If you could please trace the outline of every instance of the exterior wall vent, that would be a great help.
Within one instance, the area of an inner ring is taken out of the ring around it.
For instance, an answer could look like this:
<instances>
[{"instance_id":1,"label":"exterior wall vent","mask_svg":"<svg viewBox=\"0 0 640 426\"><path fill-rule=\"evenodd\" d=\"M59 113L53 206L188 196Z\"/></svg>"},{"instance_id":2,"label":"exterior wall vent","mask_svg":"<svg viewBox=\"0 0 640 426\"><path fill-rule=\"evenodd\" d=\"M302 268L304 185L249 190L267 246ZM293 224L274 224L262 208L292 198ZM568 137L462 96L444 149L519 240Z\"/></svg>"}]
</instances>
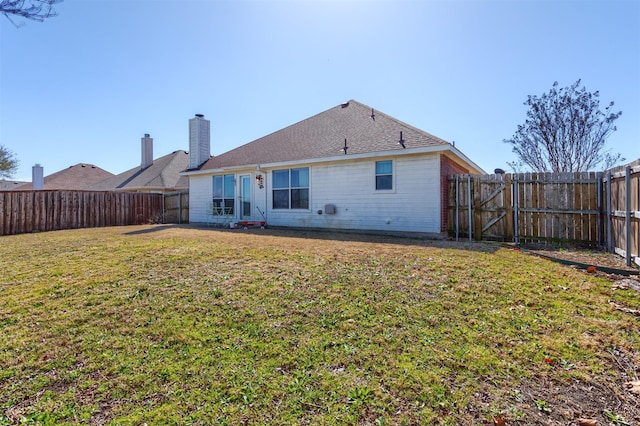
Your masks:
<instances>
[{"instance_id":1,"label":"exterior wall vent","mask_svg":"<svg viewBox=\"0 0 640 426\"><path fill-rule=\"evenodd\" d=\"M335 214L336 212L336 206L333 204L327 204L324 206L324 210L326 214Z\"/></svg>"}]
</instances>

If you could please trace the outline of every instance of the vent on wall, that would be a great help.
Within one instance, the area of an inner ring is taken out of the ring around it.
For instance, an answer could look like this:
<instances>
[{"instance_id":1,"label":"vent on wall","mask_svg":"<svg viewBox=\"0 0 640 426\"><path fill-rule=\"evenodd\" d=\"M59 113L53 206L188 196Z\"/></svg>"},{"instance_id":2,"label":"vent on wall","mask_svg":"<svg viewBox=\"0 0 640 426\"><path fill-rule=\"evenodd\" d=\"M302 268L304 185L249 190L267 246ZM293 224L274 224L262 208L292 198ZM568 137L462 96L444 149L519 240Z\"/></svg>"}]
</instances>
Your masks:
<instances>
[{"instance_id":1,"label":"vent on wall","mask_svg":"<svg viewBox=\"0 0 640 426\"><path fill-rule=\"evenodd\" d=\"M333 204L327 204L324 206L324 210L326 214L335 214L336 212L336 206Z\"/></svg>"}]
</instances>

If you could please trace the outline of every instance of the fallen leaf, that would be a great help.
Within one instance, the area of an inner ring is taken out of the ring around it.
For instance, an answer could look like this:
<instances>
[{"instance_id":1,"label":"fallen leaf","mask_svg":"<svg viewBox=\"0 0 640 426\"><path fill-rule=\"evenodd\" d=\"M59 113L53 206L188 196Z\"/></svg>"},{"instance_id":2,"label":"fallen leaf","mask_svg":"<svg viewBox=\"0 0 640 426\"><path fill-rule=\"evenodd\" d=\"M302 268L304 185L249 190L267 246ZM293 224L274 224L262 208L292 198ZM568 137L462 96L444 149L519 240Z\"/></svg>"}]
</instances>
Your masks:
<instances>
[{"instance_id":1,"label":"fallen leaf","mask_svg":"<svg viewBox=\"0 0 640 426\"><path fill-rule=\"evenodd\" d=\"M640 395L640 380L636 381L630 381L625 384L631 388L629 390L633 393Z\"/></svg>"},{"instance_id":2,"label":"fallen leaf","mask_svg":"<svg viewBox=\"0 0 640 426\"><path fill-rule=\"evenodd\" d=\"M581 426L596 426L597 424L597 420L591 419L578 419L578 425Z\"/></svg>"},{"instance_id":3,"label":"fallen leaf","mask_svg":"<svg viewBox=\"0 0 640 426\"><path fill-rule=\"evenodd\" d=\"M634 279L628 278L624 278L626 279L619 280L615 282L614 290L615 289L631 289L640 292L640 281Z\"/></svg>"},{"instance_id":4,"label":"fallen leaf","mask_svg":"<svg viewBox=\"0 0 640 426\"><path fill-rule=\"evenodd\" d=\"M493 418L493 422L494 426L506 426L506 422L505 419L500 416L494 416Z\"/></svg>"},{"instance_id":5,"label":"fallen leaf","mask_svg":"<svg viewBox=\"0 0 640 426\"><path fill-rule=\"evenodd\" d=\"M610 301L610 303L614 308L623 312L629 313L636 316L640 316L640 310L633 309L627 308L612 301Z\"/></svg>"},{"instance_id":6,"label":"fallen leaf","mask_svg":"<svg viewBox=\"0 0 640 426\"><path fill-rule=\"evenodd\" d=\"M589 273L595 273L597 268L595 267L597 266L590 265L592 266L588 266L586 270Z\"/></svg>"}]
</instances>

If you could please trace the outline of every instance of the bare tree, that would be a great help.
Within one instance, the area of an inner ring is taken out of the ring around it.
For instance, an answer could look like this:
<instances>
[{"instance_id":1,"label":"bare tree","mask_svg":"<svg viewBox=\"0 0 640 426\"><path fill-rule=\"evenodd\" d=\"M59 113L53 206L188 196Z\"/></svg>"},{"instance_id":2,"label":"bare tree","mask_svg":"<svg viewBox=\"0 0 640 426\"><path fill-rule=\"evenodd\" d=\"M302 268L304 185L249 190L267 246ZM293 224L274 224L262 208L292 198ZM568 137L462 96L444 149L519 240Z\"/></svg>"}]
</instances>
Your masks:
<instances>
[{"instance_id":1,"label":"bare tree","mask_svg":"<svg viewBox=\"0 0 640 426\"><path fill-rule=\"evenodd\" d=\"M1 145L0 146L0 177L5 178L10 178L17 170L19 163L15 156L13 152Z\"/></svg>"},{"instance_id":2,"label":"bare tree","mask_svg":"<svg viewBox=\"0 0 640 426\"><path fill-rule=\"evenodd\" d=\"M57 16L57 13L54 9L54 5L63 1L64 0L0 0L0 12L16 26L20 26L11 19L11 16L16 16L36 21L42 22L48 18Z\"/></svg>"},{"instance_id":3,"label":"bare tree","mask_svg":"<svg viewBox=\"0 0 640 426\"><path fill-rule=\"evenodd\" d=\"M529 95L524 105L529 106L525 123L519 126L512 138L504 141L512 146L512 151L518 156L518 162L508 163L513 169L518 169L525 165L537 172L573 172L593 170L597 167L608 168L625 159L619 154L613 154L604 147L608 136L617 129L613 124L623 112L611 112L614 103L610 102L603 112L599 108L599 92L587 92L585 87L579 88L581 79L570 86L558 89L558 82L554 83L552 89L540 97Z\"/></svg>"}]
</instances>

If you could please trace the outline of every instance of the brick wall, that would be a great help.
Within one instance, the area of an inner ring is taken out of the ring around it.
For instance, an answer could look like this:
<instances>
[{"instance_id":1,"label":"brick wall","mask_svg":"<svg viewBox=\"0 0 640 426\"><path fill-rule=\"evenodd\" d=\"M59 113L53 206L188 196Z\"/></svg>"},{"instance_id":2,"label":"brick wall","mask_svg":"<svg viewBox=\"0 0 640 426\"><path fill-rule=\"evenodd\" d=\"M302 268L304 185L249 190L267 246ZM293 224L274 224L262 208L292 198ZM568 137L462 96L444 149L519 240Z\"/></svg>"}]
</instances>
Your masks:
<instances>
[{"instance_id":1,"label":"brick wall","mask_svg":"<svg viewBox=\"0 0 640 426\"><path fill-rule=\"evenodd\" d=\"M441 232L446 232L448 228L448 176L455 174L464 174L469 173L469 170L459 165L445 155L440 155L440 180L441 202L441 213L440 211L441 219L440 221L441 225Z\"/></svg>"}]
</instances>

